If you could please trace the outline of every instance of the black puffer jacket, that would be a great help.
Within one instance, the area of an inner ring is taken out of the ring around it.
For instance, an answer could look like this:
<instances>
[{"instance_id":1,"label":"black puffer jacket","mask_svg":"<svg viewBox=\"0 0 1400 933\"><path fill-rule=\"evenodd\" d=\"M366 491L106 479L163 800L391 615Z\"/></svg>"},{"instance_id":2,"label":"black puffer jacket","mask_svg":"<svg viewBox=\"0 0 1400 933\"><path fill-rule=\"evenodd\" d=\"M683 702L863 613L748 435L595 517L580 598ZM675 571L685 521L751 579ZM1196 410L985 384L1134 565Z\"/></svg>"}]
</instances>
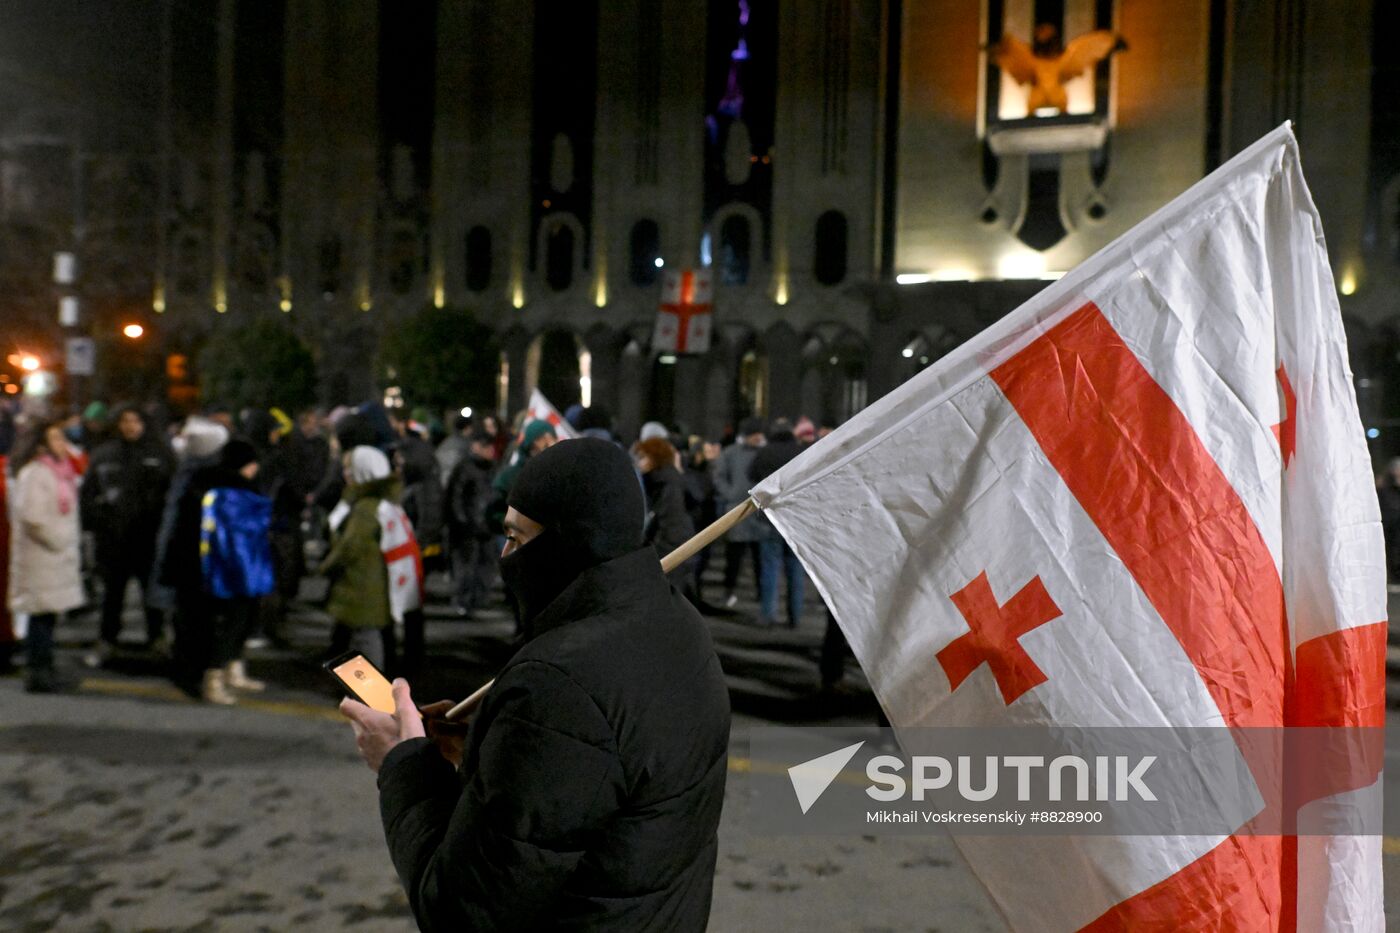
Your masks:
<instances>
[{"instance_id":1,"label":"black puffer jacket","mask_svg":"<svg viewBox=\"0 0 1400 933\"><path fill-rule=\"evenodd\" d=\"M84 527L95 532L100 564L151 560L167 491L175 468L173 455L162 441L147 435L136 441L118 439L105 443L93 453L80 493Z\"/></svg>"},{"instance_id":2,"label":"black puffer jacket","mask_svg":"<svg viewBox=\"0 0 1400 933\"><path fill-rule=\"evenodd\" d=\"M423 930L547 930L700 931L706 928L711 899L718 827L726 778L729 707L725 683L706 628L697 613L662 576L654 548L644 547L585 570L532 621L532 636L508 663L473 720L460 773L455 773L427 740L410 740L392 750L380 770L381 809L389 848Z\"/></svg>"}]
</instances>

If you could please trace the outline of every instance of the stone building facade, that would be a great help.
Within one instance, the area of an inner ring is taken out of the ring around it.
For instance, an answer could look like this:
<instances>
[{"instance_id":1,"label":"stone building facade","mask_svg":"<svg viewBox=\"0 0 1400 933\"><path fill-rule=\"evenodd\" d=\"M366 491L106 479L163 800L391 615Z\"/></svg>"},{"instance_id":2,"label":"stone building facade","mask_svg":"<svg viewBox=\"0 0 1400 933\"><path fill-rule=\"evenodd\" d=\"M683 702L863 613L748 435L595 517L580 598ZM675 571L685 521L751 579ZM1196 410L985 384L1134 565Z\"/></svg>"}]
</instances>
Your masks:
<instances>
[{"instance_id":1,"label":"stone building facade","mask_svg":"<svg viewBox=\"0 0 1400 933\"><path fill-rule=\"evenodd\" d=\"M287 321L317 350L326 401L360 400L383 390L371 365L381 336L426 305L468 308L498 331L500 399L463 401L516 411L537 384L562 408L584 398L612 409L624 434L649 417L716 434L749 410L839 422L1012 309L1285 119L1293 119L1326 228L1368 419L1400 423L1400 386L1393 388L1400 306L1400 118L1389 113L1400 72L1374 50L1398 14L1368 0L1320 4L1252 0L560 0L385 3L374 0L221 0L193 27L182 3L166 0L157 144L151 311L175 347L263 314ZM988 49L1006 34L1030 44L1043 23L1065 39L1108 28L1127 45L1066 84L1067 106L1059 113L1028 113L1026 89L997 67ZM650 344L664 270L709 266L714 276L714 341L704 355L657 353Z\"/></svg>"}]
</instances>

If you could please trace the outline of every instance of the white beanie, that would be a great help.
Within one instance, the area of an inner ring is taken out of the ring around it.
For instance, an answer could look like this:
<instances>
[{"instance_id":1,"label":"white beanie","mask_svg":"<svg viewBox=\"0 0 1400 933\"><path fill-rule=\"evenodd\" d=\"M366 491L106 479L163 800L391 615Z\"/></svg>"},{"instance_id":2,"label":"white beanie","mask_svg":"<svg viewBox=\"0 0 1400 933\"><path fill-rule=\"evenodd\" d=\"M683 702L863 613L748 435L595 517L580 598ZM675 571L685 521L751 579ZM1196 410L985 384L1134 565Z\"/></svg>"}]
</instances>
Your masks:
<instances>
[{"instance_id":1,"label":"white beanie","mask_svg":"<svg viewBox=\"0 0 1400 933\"><path fill-rule=\"evenodd\" d=\"M220 450L229 439L229 430L221 423L196 415L192 415L186 419L177 439L178 452L183 456L191 458L204 458L212 456Z\"/></svg>"},{"instance_id":2,"label":"white beanie","mask_svg":"<svg viewBox=\"0 0 1400 933\"><path fill-rule=\"evenodd\" d=\"M386 478L390 475L391 469L389 461L383 452L373 447L361 445L354 448L350 454L349 481L353 484L361 484Z\"/></svg>"},{"instance_id":3,"label":"white beanie","mask_svg":"<svg viewBox=\"0 0 1400 933\"><path fill-rule=\"evenodd\" d=\"M669 439L669 432L665 426L661 423L656 421L649 421L642 426L640 430L639 440L643 441L655 438Z\"/></svg>"}]
</instances>

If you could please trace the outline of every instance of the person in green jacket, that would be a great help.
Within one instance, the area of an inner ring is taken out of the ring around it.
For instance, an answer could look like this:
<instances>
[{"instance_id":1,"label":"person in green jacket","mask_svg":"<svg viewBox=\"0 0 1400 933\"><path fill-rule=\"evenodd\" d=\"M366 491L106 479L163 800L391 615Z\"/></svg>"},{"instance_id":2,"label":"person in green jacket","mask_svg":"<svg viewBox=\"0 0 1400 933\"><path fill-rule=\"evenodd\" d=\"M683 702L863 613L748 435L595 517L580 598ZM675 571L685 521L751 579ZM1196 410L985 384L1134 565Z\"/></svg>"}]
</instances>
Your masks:
<instances>
[{"instance_id":1,"label":"person in green jacket","mask_svg":"<svg viewBox=\"0 0 1400 933\"><path fill-rule=\"evenodd\" d=\"M327 609L335 622L331 645L332 653L337 655L354 648L383 671L392 661L395 641L389 605L387 571L381 547L381 530L377 512L381 500L397 501L401 490L400 480L392 475L388 459L379 449L359 445L344 456L346 486L341 500L329 517L332 530L331 548L318 570L331 580Z\"/></svg>"}]
</instances>

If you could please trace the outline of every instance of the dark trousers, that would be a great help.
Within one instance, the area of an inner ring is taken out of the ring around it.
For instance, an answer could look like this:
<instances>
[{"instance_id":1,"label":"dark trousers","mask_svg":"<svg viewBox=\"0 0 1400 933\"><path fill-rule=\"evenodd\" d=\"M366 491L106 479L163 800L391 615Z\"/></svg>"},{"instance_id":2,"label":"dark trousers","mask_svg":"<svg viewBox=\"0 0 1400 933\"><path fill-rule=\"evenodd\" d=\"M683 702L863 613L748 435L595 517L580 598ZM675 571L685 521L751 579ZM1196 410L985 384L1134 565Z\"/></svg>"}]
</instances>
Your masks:
<instances>
[{"instance_id":1,"label":"dark trousers","mask_svg":"<svg viewBox=\"0 0 1400 933\"><path fill-rule=\"evenodd\" d=\"M271 535L273 561L276 584L273 592L260 599L252 632L283 640L285 636L283 629L290 603L296 598L305 569L305 563L302 554L303 543L299 529L286 530L274 530Z\"/></svg>"},{"instance_id":2,"label":"dark trousers","mask_svg":"<svg viewBox=\"0 0 1400 933\"><path fill-rule=\"evenodd\" d=\"M463 534L453 534L449 545L450 565L454 589L454 597L458 607L469 611L481 608L488 602L495 565L495 555L491 552L491 539L470 537Z\"/></svg>"},{"instance_id":3,"label":"dark trousers","mask_svg":"<svg viewBox=\"0 0 1400 933\"><path fill-rule=\"evenodd\" d=\"M253 598L242 597L231 599L209 599L213 626L209 667L220 668L242 657L245 643L251 632L258 601Z\"/></svg>"},{"instance_id":4,"label":"dark trousers","mask_svg":"<svg viewBox=\"0 0 1400 933\"><path fill-rule=\"evenodd\" d=\"M27 672L31 680L38 674L52 673L54 666L55 627L57 622L57 613L40 613L29 616L28 633L26 637L27 653Z\"/></svg>"},{"instance_id":5,"label":"dark trousers","mask_svg":"<svg viewBox=\"0 0 1400 933\"><path fill-rule=\"evenodd\" d=\"M725 541L725 550L724 586L726 593L733 591L737 584L744 554L748 553L756 587L761 575L759 548L758 542L739 542Z\"/></svg>"},{"instance_id":6,"label":"dark trousers","mask_svg":"<svg viewBox=\"0 0 1400 933\"><path fill-rule=\"evenodd\" d=\"M241 658L256 612L257 600L253 598L217 599L201 592L180 593L174 622L175 640L173 648L173 678L178 685L192 693L198 693L200 680L205 670L223 667L232 661Z\"/></svg>"},{"instance_id":7,"label":"dark trousers","mask_svg":"<svg viewBox=\"0 0 1400 933\"><path fill-rule=\"evenodd\" d=\"M425 614L422 608L405 612L404 617L404 636L401 668L395 664L394 653L396 637L393 624L386 626L385 645L385 657L390 669L395 674L412 680L421 672L425 653Z\"/></svg>"},{"instance_id":8,"label":"dark trousers","mask_svg":"<svg viewBox=\"0 0 1400 933\"><path fill-rule=\"evenodd\" d=\"M826 612L826 628L821 648L819 664L821 683L824 688L832 687L843 679L846 658L851 654L848 642L829 608Z\"/></svg>"},{"instance_id":9,"label":"dark trousers","mask_svg":"<svg viewBox=\"0 0 1400 933\"><path fill-rule=\"evenodd\" d=\"M105 555L101 567L104 590L99 637L104 641L114 645L118 640L122 625L122 618L128 581L135 578L141 588L143 605L152 562L150 554L139 554L132 555L111 554ZM161 610L145 607L145 614L147 642L154 642L163 635L164 619Z\"/></svg>"},{"instance_id":10,"label":"dark trousers","mask_svg":"<svg viewBox=\"0 0 1400 933\"><path fill-rule=\"evenodd\" d=\"M766 620L776 619L780 578L785 578L787 583L787 617L789 625L796 626L799 622L802 612L805 584L805 575L800 562L786 541L775 533L773 537L763 540L759 545L761 556L761 572L759 578L759 597L761 613Z\"/></svg>"}]
</instances>

